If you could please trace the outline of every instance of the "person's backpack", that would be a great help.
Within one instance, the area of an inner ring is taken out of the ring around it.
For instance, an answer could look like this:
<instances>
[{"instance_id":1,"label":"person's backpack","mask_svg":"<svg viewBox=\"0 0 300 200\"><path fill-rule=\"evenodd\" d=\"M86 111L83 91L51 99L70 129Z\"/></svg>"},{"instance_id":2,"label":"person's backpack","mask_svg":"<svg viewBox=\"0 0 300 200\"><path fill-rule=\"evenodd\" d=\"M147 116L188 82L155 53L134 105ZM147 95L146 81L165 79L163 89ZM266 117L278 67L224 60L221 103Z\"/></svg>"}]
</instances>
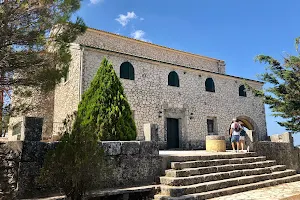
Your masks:
<instances>
[{"instance_id":1,"label":"person's backpack","mask_svg":"<svg viewBox=\"0 0 300 200\"><path fill-rule=\"evenodd\" d=\"M236 132L240 132L241 128L239 124L236 122L234 124L234 131Z\"/></svg>"},{"instance_id":2,"label":"person's backpack","mask_svg":"<svg viewBox=\"0 0 300 200\"><path fill-rule=\"evenodd\" d=\"M240 133L240 136L246 136L246 131L242 129Z\"/></svg>"}]
</instances>

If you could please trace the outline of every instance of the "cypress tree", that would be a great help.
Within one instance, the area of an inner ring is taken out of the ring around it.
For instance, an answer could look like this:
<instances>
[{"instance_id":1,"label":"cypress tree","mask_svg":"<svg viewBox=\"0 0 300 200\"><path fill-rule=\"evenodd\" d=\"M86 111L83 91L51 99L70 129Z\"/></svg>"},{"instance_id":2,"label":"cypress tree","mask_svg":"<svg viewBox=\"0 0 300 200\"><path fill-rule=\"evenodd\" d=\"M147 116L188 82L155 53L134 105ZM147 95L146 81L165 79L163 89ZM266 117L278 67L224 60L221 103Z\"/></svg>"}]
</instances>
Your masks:
<instances>
[{"instance_id":1,"label":"cypress tree","mask_svg":"<svg viewBox=\"0 0 300 200\"><path fill-rule=\"evenodd\" d=\"M132 116L132 112L130 106L124 93L124 90L121 83L114 70L111 63L105 58L104 58L101 63L100 67L86 92L84 93L81 101L78 107L78 113L74 127L87 130L97 135L100 140L110 140L115 141L122 140L127 141L136 139L136 127Z\"/></svg>"},{"instance_id":2,"label":"cypress tree","mask_svg":"<svg viewBox=\"0 0 300 200\"><path fill-rule=\"evenodd\" d=\"M286 55L283 60L283 63L269 56L263 55L257 56L256 60L260 62L266 63L269 65L266 72L260 75L260 79L270 85L265 91L257 90L248 86L254 91L255 95L263 97L265 103L269 105L273 113L272 115L276 117L280 117L284 120L281 122L276 122L280 125L284 127L288 130L295 133L300 132L300 58L298 50L298 46L300 41L300 38L296 38L296 47L298 55Z\"/></svg>"}]
</instances>

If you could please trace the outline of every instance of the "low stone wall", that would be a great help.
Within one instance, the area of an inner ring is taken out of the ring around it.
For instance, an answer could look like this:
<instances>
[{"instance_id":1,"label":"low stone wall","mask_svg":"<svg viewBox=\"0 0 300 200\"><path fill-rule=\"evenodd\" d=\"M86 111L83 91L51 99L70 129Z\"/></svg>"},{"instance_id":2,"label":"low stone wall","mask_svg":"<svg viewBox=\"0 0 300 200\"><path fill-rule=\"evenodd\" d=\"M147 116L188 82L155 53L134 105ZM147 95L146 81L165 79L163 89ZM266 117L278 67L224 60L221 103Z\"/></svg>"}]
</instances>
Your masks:
<instances>
[{"instance_id":1,"label":"low stone wall","mask_svg":"<svg viewBox=\"0 0 300 200\"><path fill-rule=\"evenodd\" d=\"M156 142L144 141L134 141L132 142L102 142L102 146L104 150L107 167L112 170L109 174L105 180L109 180L104 183L104 187L115 187L137 185L144 185L156 183L160 175L161 159L159 156L158 144Z\"/></svg>"},{"instance_id":2,"label":"low stone wall","mask_svg":"<svg viewBox=\"0 0 300 200\"><path fill-rule=\"evenodd\" d=\"M0 199L13 199L15 194L14 192L17 188L18 172L19 167L19 163L21 159L22 143L20 142L0 142L0 161L1 159L0 166Z\"/></svg>"},{"instance_id":3,"label":"low stone wall","mask_svg":"<svg viewBox=\"0 0 300 200\"><path fill-rule=\"evenodd\" d=\"M136 141L130 142L102 142L99 146L103 146L104 152L105 166L109 169L107 173L102 175L105 176L102 188L127 187L137 185L142 185L153 184L160 175L161 161L159 155L158 146L156 142ZM28 198L39 197L47 195L60 193L57 189L43 186L39 184L37 179L46 154L48 150L55 148L57 143L47 143L36 141L25 141L21 142L14 142L2 143L0 146L0 154L1 158L5 158L4 161L6 168L0 171L0 176L9 176L5 183L1 183L1 191L5 188L12 190L16 190L16 193L19 198Z\"/></svg>"},{"instance_id":4,"label":"low stone wall","mask_svg":"<svg viewBox=\"0 0 300 200\"><path fill-rule=\"evenodd\" d=\"M261 141L253 143L253 148L255 152L257 152L258 155L265 156L270 160L276 160L277 164L284 165L285 165L290 169L295 169L299 174L300 170L300 149L296 147L293 146L293 143L279 142L264 141Z\"/></svg>"}]
</instances>

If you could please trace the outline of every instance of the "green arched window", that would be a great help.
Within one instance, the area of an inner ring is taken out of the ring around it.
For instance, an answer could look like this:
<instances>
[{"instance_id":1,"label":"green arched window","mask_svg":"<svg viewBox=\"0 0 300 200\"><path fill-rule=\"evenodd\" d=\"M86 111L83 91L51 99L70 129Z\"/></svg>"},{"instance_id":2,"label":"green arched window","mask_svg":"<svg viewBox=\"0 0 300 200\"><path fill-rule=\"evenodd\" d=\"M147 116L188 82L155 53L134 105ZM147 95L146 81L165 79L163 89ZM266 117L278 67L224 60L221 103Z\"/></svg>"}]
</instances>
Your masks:
<instances>
[{"instance_id":1,"label":"green arched window","mask_svg":"<svg viewBox=\"0 0 300 200\"><path fill-rule=\"evenodd\" d=\"M174 71L173 71L169 73L168 78L168 85L171 86L179 87L179 79L178 74Z\"/></svg>"},{"instance_id":2,"label":"green arched window","mask_svg":"<svg viewBox=\"0 0 300 200\"><path fill-rule=\"evenodd\" d=\"M205 82L206 91L213 92L215 92L215 87L214 82L212 78L207 78Z\"/></svg>"},{"instance_id":3,"label":"green arched window","mask_svg":"<svg viewBox=\"0 0 300 200\"><path fill-rule=\"evenodd\" d=\"M134 80L134 68L130 62L125 62L121 64L120 69L120 78L132 80Z\"/></svg>"},{"instance_id":4,"label":"green arched window","mask_svg":"<svg viewBox=\"0 0 300 200\"><path fill-rule=\"evenodd\" d=\"M244 84L243 86L242 84L239 88L239 96L247 97L246 96L246 92Z\"/></svg>"}]
</instances>

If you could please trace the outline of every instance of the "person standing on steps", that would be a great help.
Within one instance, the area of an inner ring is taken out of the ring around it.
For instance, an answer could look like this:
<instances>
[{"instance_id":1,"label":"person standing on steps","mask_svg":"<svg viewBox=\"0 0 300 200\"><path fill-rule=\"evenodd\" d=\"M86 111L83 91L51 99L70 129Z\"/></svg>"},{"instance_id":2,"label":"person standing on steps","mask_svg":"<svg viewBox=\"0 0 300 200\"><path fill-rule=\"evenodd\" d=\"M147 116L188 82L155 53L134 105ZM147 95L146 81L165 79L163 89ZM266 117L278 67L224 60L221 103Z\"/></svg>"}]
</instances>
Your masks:
<instances>
[{"instance_id":1,"label":"person standing on steps","mask_svg":"<svg viewBox=\"0 0 300 200\"><path fill-rule=\"evenodd\" d=\"M229 126L228 132L229 136L229 141L231 144L231 136L232 138L231 133L231 124L234 122L232 121Z\"/></svg>"},{"instance_id":2,"label":"person standing on steps","mask_svg":"<svg viewBox=\"0 0 300 200\"><path fill-rule=\"evenodd\" d=\"M243 123L241 122L239 123L241 127L240 136L239 142L240 144L241 150L244 151L245 141L246 131L244 129Z\"/></svg>"},{"instance_id":3,"label":"person standing on steps","mask_svg":"<svg viewBox=\"0 0 300 200\"><path fill-rule=\"evenodd\" d=\"M234 118L233 120L233 124L232 122L230 131L231 139L231 140L233 151L235 151L235 142L237 146L237 148L236 152L240 151L239 150L239 141L240 137L241 125L238 123L236 118Z\"/></svg>"}]
</instances>

